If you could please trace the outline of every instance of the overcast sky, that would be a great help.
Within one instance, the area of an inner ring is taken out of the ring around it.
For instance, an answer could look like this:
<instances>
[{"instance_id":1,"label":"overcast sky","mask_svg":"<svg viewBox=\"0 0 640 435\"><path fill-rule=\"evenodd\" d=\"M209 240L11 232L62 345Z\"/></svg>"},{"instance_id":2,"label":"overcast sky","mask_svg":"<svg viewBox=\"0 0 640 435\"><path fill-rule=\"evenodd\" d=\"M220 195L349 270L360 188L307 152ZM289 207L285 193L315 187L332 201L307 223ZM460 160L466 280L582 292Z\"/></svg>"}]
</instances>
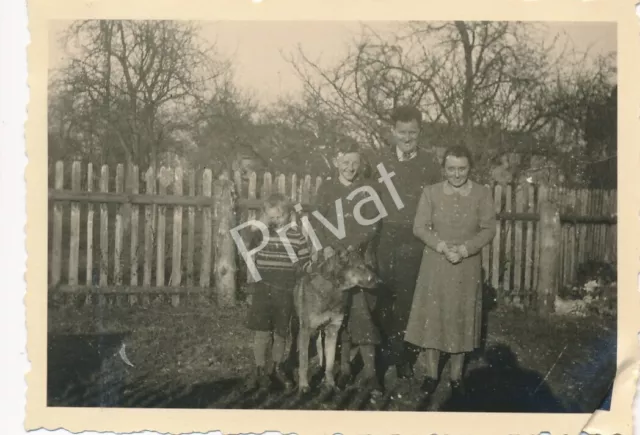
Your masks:
<instances>
[{"instance_id":1,"label":"overcast sky","mask_svg":"<svg viewBox=\"0 0 640 435\"><path fill-rule=\"evenodd\" d=\"M237 84L242 88L253 93L262 103L272 102L284 91L295 92L301 89L301 84L288 63L282 59L280 52L294 52L299 44L310 58L329 62L345 53L345 44L354 38L359 32L360 26L359 22L340 21L322 22L316 21L298 22L300 21L274 22L265 21L239 22L229 22L202 23L204 37L212 41L217 41L218 48L225 56L232 56L236 72ZM616 23L549 22L550 33L547 38L551 39L558 33L564 33L571 39L578 50L584 50L590 47L594 53L602 53L616 50ZM50 37L50 68L60 65L62 53L54 37ZM381 33L389 31L392 24L387 22L365 23ZM52 36L67 27L70 22L53 22L50 28Z\"/></svg>"}]
</instances>

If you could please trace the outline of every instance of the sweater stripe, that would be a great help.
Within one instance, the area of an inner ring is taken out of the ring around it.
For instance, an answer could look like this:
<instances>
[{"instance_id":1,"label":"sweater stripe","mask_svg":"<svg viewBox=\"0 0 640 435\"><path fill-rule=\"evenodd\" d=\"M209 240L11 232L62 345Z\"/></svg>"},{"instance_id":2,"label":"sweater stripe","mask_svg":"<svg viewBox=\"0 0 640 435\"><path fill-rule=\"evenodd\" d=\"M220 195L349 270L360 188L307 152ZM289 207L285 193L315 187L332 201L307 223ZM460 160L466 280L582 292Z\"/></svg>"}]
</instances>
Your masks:
<instances>
[{"instance_id":1,"label":"sweater stripe","mask_svg":"<svg viewBox=\"0 0 640 435\"><path fill-rule=\"evenodd\" d=\"M285 233L288 240L281 239L277 233L269 234L266 246L260 251L255 254L255 263L259 270L267 271L272 270L288 270L292 271L300 265L305 263L310 257L310 252L307 241L299 231L294 229L290 229ZM287 248L292 249L298 259L294 262L290 256Z\"/></svg>"}]
</instances>

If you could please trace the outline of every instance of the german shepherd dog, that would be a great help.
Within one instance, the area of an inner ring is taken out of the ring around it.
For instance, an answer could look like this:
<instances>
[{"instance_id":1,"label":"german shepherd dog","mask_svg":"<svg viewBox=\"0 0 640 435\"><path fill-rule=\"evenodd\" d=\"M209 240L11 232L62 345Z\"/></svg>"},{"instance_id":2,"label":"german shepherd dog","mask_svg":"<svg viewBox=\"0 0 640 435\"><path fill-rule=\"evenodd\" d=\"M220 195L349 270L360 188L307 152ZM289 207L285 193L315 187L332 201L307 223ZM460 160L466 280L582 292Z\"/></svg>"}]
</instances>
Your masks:
<instances>
[{"instance_id":1,"label":"german shepherd dog","mask_svg":"<svg viewBox=\"0 0 640 435\"><path fill-rule=\"evenodd\" d=\"M315 263L311 263L299 277L294 290L294 304L299 327L297 340L298 354L298 393L306 393L310 390L308 378L309 364L309 346L311 337L317 332L325 332L324 347L322 343L322 334L318 334L317 348L320 365L325 358L324 388L335 389L335 382L333 373L338 335L345 316L343 298L343 291L356 287L360 287L369 289L377 287L380 283L379 278L365 262L362 256L357 252L341 251L328 258L324 258Z\"/></svg>"}]
</instances>

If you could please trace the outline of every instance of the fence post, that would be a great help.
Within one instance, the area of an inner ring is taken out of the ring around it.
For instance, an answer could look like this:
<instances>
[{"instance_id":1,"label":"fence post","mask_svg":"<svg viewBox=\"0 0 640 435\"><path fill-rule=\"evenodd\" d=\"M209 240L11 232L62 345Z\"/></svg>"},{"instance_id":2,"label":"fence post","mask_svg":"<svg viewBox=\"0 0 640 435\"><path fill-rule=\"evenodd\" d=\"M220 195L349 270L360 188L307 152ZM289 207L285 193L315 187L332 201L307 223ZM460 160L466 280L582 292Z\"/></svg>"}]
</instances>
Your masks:
<instances>
[{"instance_id":1,"label":"fence post","mask_svg":"<svg viewBox=\"0 0 640 435\"><path fill-rule=\"evenodd\" d=\"M558 207L552 202L545 201L540 204L540 238L539 242L540 250L540 262L538 268L537 303L538 313L542 315L547 315L553 312L559 283L559 278L560 254L562 238L560 216Z\"/></svg>"},{"instance_id":2,"label":"fence post","mask_svg":"<svg viewBox=\"0 0 640 435\"><path fill-rule=\"evenodd\" d=\"M53 203L53 235L51 257L51 286L55 286L59 284L61 279L62 261L62 241L63 219L63 204L59 202ZM64 168L62 160L55 163L55 190L62 190L64 186L63 182L64 172Z\"/></svg>"},{"instance_id":3,"label":"fence post","mask_svg":"<svg viewBox=\"0 0 640 435\"><path fill-rule=\"evenodd\" d=\"M214 182L214 196L213 200L216 232L214 233L215 247L214 263L215 288L217 300L220 306L234 306L236 302L236 258L235 245L230 232L231 228L235 227L235 208L232 183L226 176L222 176Z\"/></svg>"}]
</instances>

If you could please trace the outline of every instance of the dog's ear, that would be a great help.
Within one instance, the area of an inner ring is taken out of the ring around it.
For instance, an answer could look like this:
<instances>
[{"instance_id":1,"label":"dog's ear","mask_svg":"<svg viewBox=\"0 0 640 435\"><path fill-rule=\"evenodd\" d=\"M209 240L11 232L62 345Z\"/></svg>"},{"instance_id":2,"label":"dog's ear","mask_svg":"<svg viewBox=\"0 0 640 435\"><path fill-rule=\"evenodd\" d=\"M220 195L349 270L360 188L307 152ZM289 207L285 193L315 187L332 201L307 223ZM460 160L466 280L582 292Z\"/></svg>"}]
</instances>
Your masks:
<instances>
[{"instance_id":1,"label":"dog's ear","mask_svg":"<svg viewBox=\"0 0 640 435\"><path fill-rule=\"evenodd\" d=\"M335 255L324 259L322 265L322 272L331 275L335 275L340 268L339 259L337 255Z\"/></svg>"}]
</instances>

